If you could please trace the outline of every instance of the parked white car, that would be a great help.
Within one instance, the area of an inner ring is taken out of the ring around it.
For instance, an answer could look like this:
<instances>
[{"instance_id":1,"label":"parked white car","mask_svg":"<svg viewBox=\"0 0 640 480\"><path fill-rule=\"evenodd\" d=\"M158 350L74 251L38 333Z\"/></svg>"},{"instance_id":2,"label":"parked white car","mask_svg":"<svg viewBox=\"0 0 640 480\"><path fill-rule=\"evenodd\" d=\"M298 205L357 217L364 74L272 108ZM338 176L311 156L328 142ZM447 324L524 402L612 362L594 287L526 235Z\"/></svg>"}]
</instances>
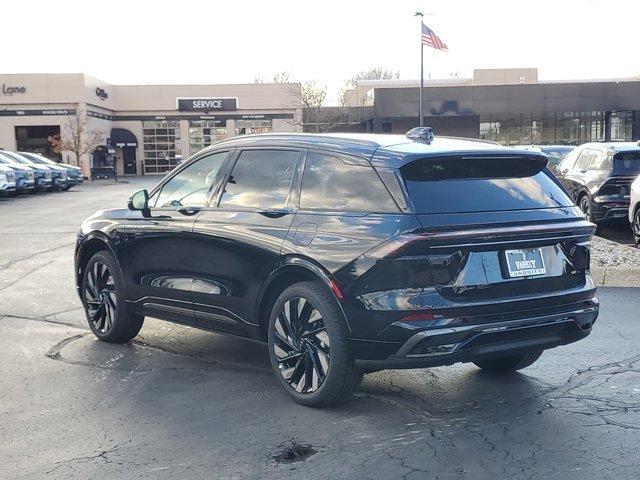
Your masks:
<instances>
[{"instance_id":1,"label":"parked white car","mask_svg":"<svg viewBox=\"0 0 640 480\"><path fill-rule=\"evenodd\" d=\"M637 246L640 248L640 176L638 176L632 184L630 191L630 196L629 219L633 233L634 240Z\"/></svg>"}]
</instances>

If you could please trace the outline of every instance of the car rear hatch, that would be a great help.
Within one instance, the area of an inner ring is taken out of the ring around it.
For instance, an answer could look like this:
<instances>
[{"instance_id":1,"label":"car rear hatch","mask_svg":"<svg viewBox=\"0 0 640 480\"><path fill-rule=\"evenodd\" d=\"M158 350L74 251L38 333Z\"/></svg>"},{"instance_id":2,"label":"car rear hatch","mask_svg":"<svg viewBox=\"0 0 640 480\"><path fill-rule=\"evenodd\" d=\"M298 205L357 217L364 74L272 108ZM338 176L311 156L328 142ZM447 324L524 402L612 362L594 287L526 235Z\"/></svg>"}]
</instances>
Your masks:
<instances>
[{"instance_id":1,"label":"car rear hatch","mask_svg":"<svg viewBox=\"0 0 640 480\"><path fill-rule=\"evenodd\" d=\"M553 296L564 296L584 286L589 262L588 242L594 231L594 226L583 219L554 177L545 169L546 158L538 154L524 152L519 154L447 156L419 159L400 168L414 210L423 228L416 233L412 248L425 252L430 263L434 286L441 295L453 304L496 303L523 298L537 298L553 303Z\"/></svg>"}]
</instances>

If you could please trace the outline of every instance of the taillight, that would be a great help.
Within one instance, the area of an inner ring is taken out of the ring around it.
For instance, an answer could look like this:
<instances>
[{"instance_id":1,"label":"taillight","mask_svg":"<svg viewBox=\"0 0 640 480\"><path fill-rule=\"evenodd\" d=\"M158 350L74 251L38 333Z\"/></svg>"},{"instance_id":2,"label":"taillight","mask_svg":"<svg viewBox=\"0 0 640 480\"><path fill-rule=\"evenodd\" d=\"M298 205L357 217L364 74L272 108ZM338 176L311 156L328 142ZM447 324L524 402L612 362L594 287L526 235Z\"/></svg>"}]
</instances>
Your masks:
<instances>
[{"instance_id":1,"label":"taillight","mask_svg":"<svg viewBox=\"0 0 640 480\"><path fill-rule=\"evenodd\" d=\"M425 249L420 249L419 245L425 240L425 236L416 234L404 234L393 238L365 252L364 256L368 258L378 259L395 258L406 255L413 255L426 254Z\"/></svg>"}]
</instances>

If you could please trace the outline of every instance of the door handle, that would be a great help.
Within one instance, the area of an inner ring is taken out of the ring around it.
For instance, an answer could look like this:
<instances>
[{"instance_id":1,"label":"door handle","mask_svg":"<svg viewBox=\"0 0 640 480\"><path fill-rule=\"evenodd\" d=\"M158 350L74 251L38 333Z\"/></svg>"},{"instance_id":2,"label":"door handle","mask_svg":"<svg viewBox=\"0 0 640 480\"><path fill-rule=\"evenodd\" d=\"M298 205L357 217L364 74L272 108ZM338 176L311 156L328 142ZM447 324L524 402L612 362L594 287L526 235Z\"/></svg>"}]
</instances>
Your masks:
<instances>
[{"instance_id":1,"label":"door handle","mask_svg":"<svg viewBox=\"0 0 640 480\"><path fill-rule=\"evenodd\" d=\"M291 212L287 210L277 209L272 209L268 210L263 210L256 212L266 217L271 218L279 218L291 213Z\"/></svg>"},{"instance_id":2,"label":"door handle","mask_svg":"<svg viewBox=\"0 0 640 480\"><path fill-rule=\"evenodd\" d=\"M187 216L191 216L194 215L198 213L202 210L202 207L184 207L177 210L182 214Z\"/></svg>"}]
</instances>

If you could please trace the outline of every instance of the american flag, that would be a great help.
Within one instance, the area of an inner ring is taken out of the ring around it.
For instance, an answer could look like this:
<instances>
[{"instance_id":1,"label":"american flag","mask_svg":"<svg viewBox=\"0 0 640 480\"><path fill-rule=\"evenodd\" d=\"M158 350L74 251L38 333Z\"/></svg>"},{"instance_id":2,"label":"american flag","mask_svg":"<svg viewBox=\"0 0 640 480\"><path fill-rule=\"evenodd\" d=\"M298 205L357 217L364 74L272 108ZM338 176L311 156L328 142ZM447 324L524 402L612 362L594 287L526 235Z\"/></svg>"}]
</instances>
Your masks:
<instances>
[{"instance_id":1,"label":"american flag","mask_svg":"<svg viewBox=\"0 0 640 480\"><path fill-rule=\"evenodd\" d=\"M444 42L429 28L426 25L422 24L422 32L421 41L423 45L427 45L435 49L441 50L448 51L448 48Z\"/></svg>"}]
</instances>

